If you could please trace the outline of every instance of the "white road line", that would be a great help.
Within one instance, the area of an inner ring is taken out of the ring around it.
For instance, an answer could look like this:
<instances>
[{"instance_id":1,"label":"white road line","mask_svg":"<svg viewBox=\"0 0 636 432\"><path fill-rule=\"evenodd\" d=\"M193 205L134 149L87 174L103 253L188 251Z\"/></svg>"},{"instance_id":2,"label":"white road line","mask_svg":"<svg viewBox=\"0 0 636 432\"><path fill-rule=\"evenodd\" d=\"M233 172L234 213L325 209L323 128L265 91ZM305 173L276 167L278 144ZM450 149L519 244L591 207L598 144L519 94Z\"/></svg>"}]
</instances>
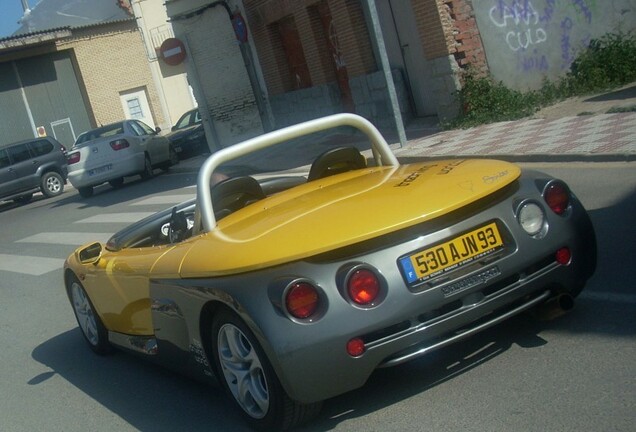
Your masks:
<instances>
[{"instance_id":1,"label":"white road line","mask_svg":"<svg viewBox=\"0 0 636 432\"><path fill-rule=\"evenodd\" d=\"M94 216L84 219L73 222L75 223L129 223L136 222L142 219L155 213L156 212L130 212L126 213L110 213L102 214Z\"/></svg>"},{"instance_id":2,"label":"white road line","mask_svg":"<svg viewBox=\"0 0 636 432\"><path fill-rule=\"evenodd\" d=\"M0 270L29 275L39 276L52 271L60 269L63 267L64 259L60 259L41 257L25 256L0 254Z\"/></svg>"},{"instance_id":3,"label":"white road line","mask_svg":"<svg viewBox=\"0 0 636 432\"><path fill-rule=\"evenodd\" d=\"M74 232L42 232L16 241L16 243L35 243L52 244L75 245L82 245L91 242L98 241L104 243L112 236L112 233L96 233Z\"/></svg>"},{"instance_id":4,"label":"white road line","mask_svg":"<svg viewBox=\"0 0 636 432\"><path fill-rule=\"evenodd\" d=\"M145 199L131 204L131 206L153 205L176 204L186 201L195 197L195 195L164 195L160 196L156 196Z\"/></svg>"}]
</instances>

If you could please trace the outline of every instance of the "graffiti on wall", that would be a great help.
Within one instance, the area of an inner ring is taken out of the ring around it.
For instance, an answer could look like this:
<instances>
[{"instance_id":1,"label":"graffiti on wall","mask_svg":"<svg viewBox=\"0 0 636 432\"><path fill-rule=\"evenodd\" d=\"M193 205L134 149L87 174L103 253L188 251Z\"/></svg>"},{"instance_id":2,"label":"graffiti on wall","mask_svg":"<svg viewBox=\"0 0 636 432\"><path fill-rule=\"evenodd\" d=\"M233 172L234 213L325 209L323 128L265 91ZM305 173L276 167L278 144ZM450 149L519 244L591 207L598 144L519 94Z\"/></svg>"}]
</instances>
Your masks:
<instances>
[{"instance_id":1,"label":"graffiti on wall","mask_svg":"<svg viewBox=\"0 0 636 432\"><path fill-rule=\"evenodd\" d=\"M590 38L588 33L579 31L576 41L574 29L592 24L594 12L597 8L597 0L494 0L493 5L489 11L489 17L492 24L499 29L508 49L517 55L518 68L526 72L535 71L547 71L552 67L569 68L574 58L574 51L575 45L587 45ZM547 54L548 48L553 49L554 44L558 44L560 52L560 65L551 65Z\"/></svg>"}]
</instances>

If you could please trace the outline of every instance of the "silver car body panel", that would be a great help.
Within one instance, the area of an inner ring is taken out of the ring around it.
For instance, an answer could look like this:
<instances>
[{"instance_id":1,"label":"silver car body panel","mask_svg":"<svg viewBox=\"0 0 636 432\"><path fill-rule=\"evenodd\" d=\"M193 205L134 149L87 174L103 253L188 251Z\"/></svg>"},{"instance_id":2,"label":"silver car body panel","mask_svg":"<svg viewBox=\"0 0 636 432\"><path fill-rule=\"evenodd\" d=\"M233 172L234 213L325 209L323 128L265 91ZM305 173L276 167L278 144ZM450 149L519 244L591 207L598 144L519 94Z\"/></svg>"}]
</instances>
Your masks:
<instances>
[{"instance_id":1,"label":"silver car body panel","mask_svg":"<svg viewBox=\"0 0 636 432\"><path fill-rule=\"evenodd\" d=\"M575 197L565 216L558 216L546 208L547 230L539 240L522 230L514 211L520 201L527 200L543 203L540 190L551 178L540 173L525 171L521 178L497 195L432 221L324 255L249 273L217 278L173 280L152 279L150 285L153 323L156 330L158 360L173 367L199 370L204 376L212 373L210 357L210 320L216 307L225 307L239 315L256 335L286 391L295 400L306 403L326 399L362 386L376 368L398 364L462 339L458 334L468 336L561 293L575 294L595 270L596 244L589 216ZM496 223L505 240L505 247L498 253L419 284L410 285L399 265L399 258L492 222ZM379 274L386 297L377 307L363 308L352 305L342 293L341 274L357 264L373 268ZM291 320L282 308L284 287L294 279L310 280L321 290L322 311L312 323ZM367 350L359 357L351 357L345 350L347 342L353 337L363 337ZM556 251L564 246L570 248L572 259L569 265L559 265L554 257Z\"/></svg>"}]
</instances>

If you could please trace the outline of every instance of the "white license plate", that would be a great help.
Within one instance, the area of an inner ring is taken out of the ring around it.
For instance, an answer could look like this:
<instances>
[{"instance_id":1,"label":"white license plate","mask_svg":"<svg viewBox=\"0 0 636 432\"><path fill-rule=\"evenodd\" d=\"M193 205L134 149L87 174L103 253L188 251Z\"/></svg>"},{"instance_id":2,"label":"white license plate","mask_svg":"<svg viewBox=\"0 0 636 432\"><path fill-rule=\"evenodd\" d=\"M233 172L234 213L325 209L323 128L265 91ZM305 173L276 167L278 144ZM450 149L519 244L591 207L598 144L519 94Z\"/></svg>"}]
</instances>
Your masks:
<instances>
[{"instance_id":1,"label":"white license plate","mask_svg":"<svg viewBox=\"0 0 636 432\"><path fill-rule=\"evenodd\" d=\"M89 170L89 176L91 176L112 170L112 164L108 164L91 170Z\"/></svg>"}]
</instances>

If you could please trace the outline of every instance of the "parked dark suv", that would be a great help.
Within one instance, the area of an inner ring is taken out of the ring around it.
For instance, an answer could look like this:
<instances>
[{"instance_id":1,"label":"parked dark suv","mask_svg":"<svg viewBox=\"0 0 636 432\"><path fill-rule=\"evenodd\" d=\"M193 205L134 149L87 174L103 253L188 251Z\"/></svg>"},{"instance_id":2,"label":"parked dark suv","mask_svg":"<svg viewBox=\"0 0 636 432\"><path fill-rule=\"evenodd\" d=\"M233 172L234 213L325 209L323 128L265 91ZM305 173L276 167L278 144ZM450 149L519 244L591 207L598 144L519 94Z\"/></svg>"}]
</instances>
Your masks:
<instances>
[{"instance_id":1,"label":"parked dark suv","mask_svg":"<svg viewBox=\"0 0 636 432\"><path fill-rule=\"evenodd\" d=\"M40 191L47 197L53 197L62 193L67 179L68 172L66 154L66 148L52 137L45 137L26 140L6 145L0 145L0 201L11 200L20 203L25 203L31 200L33 193Z\"/></svg>"}]
</instances>

